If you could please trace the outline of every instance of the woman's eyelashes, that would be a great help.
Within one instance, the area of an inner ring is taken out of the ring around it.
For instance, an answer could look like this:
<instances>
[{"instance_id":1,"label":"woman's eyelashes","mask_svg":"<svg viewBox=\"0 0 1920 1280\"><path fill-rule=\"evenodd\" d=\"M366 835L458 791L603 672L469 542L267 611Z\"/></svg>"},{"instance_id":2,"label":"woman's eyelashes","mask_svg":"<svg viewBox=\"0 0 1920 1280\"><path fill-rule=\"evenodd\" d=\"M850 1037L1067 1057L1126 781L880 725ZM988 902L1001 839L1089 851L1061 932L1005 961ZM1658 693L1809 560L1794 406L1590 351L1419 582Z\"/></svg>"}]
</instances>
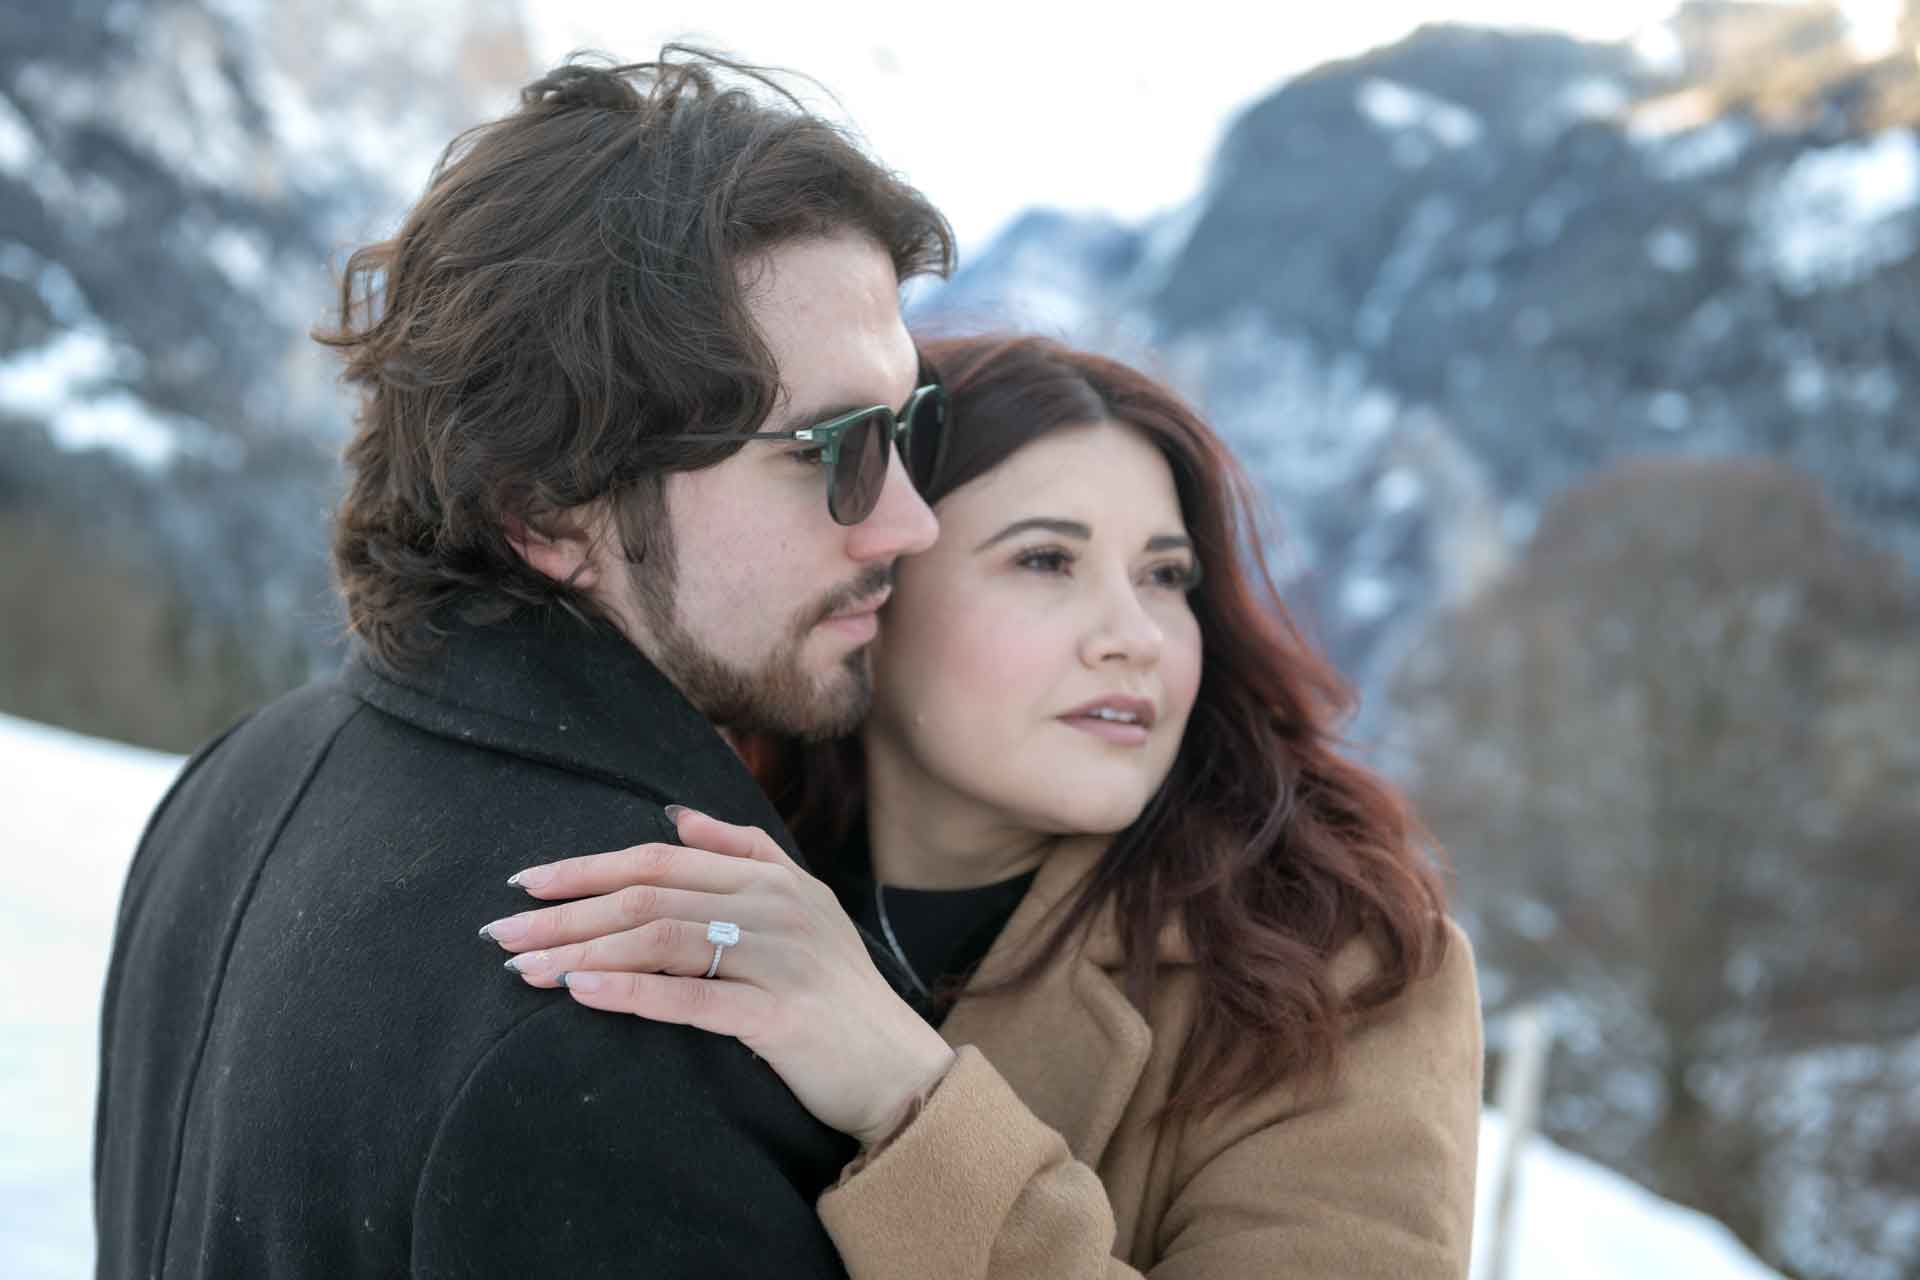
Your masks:
<instances>
[{"instance_id":1,"label":"woman's eyelashes","mask_svg":"<svg viewBox=\"0 0 1920 1280\"><path fill-rule=\"evenodd\" d=\"M1061 547L1036 547L1021 551L1014 556L1013 562L1016 567L1046 574L1070 575L1074 559L1072 553Z\"/></svg>"},{"instance_id":2,"label":"woman's eyelashes","mask_svg":"<svg viewBox=\"0 0 1920 1280\"><path fill-rule=\"evenodd\" d=\"M1197 560L1178 560L1160 563L1151 570L1160 585L1183 593L1189 593L1198 587L1202 579L1202 570Z\"/></svg>"},{"instance_id":3,"label":"woman's eyelashes","mask_svg":"<svg viewBox=\"0 0 1920 1280\"><path fill-rule=\"evenodd\" d=\"M1142 569L1142 581L1152 586L1182 593L1191 592L1201 582L1201 568L1196 560L1182 558L1155 562ZM1014 556L1013 563L1017 568L1048 576L1071 577L1077 558L1073 552L1064 547L1042 546L1022 550Z\"/></svg>"}]
</instances>

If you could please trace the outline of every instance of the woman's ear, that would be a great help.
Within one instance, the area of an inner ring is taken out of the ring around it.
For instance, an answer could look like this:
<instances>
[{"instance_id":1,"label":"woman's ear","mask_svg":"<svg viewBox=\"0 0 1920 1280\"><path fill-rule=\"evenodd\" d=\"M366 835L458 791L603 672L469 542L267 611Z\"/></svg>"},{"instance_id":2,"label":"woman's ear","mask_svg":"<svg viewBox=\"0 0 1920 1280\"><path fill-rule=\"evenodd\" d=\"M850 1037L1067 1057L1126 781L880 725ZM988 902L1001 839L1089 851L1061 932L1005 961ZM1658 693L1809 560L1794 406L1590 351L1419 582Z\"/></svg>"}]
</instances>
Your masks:
<instances>
[{"instance_id":1,"label":"woman's ear","mask_svg":"<svg viewBox=\"0 0 1920 1280\"><path fill-rule=\"evenodd\" d=\"M550 522L550 529L543 530L532 527L522 517L509 515L504 519L504 530L509 545L529 566L554 581L587 590L597 585L598 572L592 552L596 541L596 531L593 521L559 517Z\"/></svg>"}]
</instances>

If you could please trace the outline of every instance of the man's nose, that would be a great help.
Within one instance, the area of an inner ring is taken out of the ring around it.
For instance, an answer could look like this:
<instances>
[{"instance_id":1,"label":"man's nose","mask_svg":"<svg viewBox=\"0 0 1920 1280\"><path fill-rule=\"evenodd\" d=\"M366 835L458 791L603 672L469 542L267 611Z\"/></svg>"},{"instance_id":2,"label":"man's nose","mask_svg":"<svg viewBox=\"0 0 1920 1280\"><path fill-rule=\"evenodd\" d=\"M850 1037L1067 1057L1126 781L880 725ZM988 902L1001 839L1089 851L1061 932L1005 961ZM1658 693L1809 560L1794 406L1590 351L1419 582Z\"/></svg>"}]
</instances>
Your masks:
<instances>
[{"instance_id":1,"label":"man's nose","mask_svg":"<svg viewBox=\"0 0 1920 1280\"><path fill-rule=\"evenodd\" d=\"M878 501L871 515L848 531L848 550L850 557L859 562L886 561L924 551L933 545L939 531L938 520L911 481L897 450L890 450L887 475Z\"/></svg>"}]
</instances>

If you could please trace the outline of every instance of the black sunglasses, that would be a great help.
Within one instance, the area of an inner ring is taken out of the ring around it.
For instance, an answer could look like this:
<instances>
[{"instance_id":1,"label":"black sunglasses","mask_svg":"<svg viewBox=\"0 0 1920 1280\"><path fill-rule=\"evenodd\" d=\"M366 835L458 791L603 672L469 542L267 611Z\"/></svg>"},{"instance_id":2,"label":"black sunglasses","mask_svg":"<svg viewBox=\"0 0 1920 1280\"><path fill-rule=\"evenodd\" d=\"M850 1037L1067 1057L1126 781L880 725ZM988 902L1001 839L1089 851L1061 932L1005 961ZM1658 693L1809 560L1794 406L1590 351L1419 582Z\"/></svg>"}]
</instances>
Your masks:
<instances>
[{"instance_id":1,"label":"black sunglasses","mask_svg":"<svg viewBox=\"0 0 1920 1280\"><path fill-rule=\"evenodd\" d=\"M898 412L882 405L860 408L796 431L681 435L660 438L678 442L715 442L790 439L815 445L828 474L828 507L833 520L842 525L856 525L872 514L883 490L894 440L898 442L910 478L921 493L927 493L944 459L947 441L948 396L935 371L923 360L920 366L919 384Z\"/></svg>"}]
</instances>

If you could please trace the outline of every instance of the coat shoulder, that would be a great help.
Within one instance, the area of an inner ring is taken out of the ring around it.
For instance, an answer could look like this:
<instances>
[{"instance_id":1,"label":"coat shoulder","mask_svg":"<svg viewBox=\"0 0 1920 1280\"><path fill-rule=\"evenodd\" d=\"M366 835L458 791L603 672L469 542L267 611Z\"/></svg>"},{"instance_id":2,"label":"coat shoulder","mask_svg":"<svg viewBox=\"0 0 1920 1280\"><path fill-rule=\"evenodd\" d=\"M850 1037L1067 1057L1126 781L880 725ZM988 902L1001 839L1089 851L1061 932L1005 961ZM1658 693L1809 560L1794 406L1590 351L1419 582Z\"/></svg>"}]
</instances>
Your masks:
<instances>
[{"instance_id":1,"label":"coat shoulder","mask_svg":"<svg viewBox=\"0 0 1920 1280\"><path fill-rule=\"evenodd\" d=\"M1481 1014L1471 941L1452 919L1439 921L1439 943L1430 966L1385 1002L1346 1015L1334 1072L1327 1078L1293 1075L1221 1109L1211 1123L1198 1125L1189 1136L1202 1149L1216 1148L1268 1126L1317 1114L1336 1115L1364 1098L1396 1110L1408 1099L1432 1094L1432 1099L1467 1100L1477 1109L1484 1065ZM1366 937L1351 940L1335 954L1332 967L1337 993L1347 997L1381 972L1384 962L1378 943Z\"/></svg>"},{"instance_id":2,"label":"coat shoulder","mask_svg":"<svg viewBox=\"0 0 1920 1280\"><path fill-rule=\"evenodd\" d=\"M1443 947L1434 966L1390 999L1347 1020L1335 1069L1327 1079L1292 1076L1182 1126L1170 1205L1153 1221L1153 1257L1213 1247L1225 1250L1235 1208L1250 1194L1269 1207L1271 1223L1246 1232L1244 1263L1257 1257L1268 1274L1328 1274L1331 1259L1364 1260L1370 1274L1429 1277L1465 1275L1471 1234L1482 1074L1481 1023L1470 942L1453 922L1445 921ZM1382 961L1372 944L1356 940L1336 954L1336 978L1348 991L1379 972Z\"/></svg>"},{"instance_id":3,"label":"coat shoulder","mask_svg":"<svg viewBox=\"0 0 1920 1280\"><path fill-rule=\"evenodd\" d=\"M855 1144L807 1115L783 1084L737 1041L685 1027L599 1013L561 997L491 1041L439 1116L415 1192L414 1273L438 1275L623 1273L644 1261L674 1275L696 1264L712 1275L756 1274L770 1246L779 1250L783 1275L826 1276L841 1270L813 1203L854 1152Z\"/></svg>"},{"instance_id":4,"label":"coat shoulder","mask_svg":"<svg viewBox=\"0 0 1920 1280\"><path fill-rule=\"evenodd\" d=\"M1434 920L1429 942L1428 960L1422 970L1415 972L1399 999L1412 994L1416 999L1432 999L1444 992L1457 999L1463 989L1477 996L1473 948L1469 937L1452 917L1441 915ZM1331 975L1336 992L1343 998L1350 998L1387 967L1382 941L1370 930L1353 937L1335 952L1331 961Z\"/></svg>"}]
</instances>

